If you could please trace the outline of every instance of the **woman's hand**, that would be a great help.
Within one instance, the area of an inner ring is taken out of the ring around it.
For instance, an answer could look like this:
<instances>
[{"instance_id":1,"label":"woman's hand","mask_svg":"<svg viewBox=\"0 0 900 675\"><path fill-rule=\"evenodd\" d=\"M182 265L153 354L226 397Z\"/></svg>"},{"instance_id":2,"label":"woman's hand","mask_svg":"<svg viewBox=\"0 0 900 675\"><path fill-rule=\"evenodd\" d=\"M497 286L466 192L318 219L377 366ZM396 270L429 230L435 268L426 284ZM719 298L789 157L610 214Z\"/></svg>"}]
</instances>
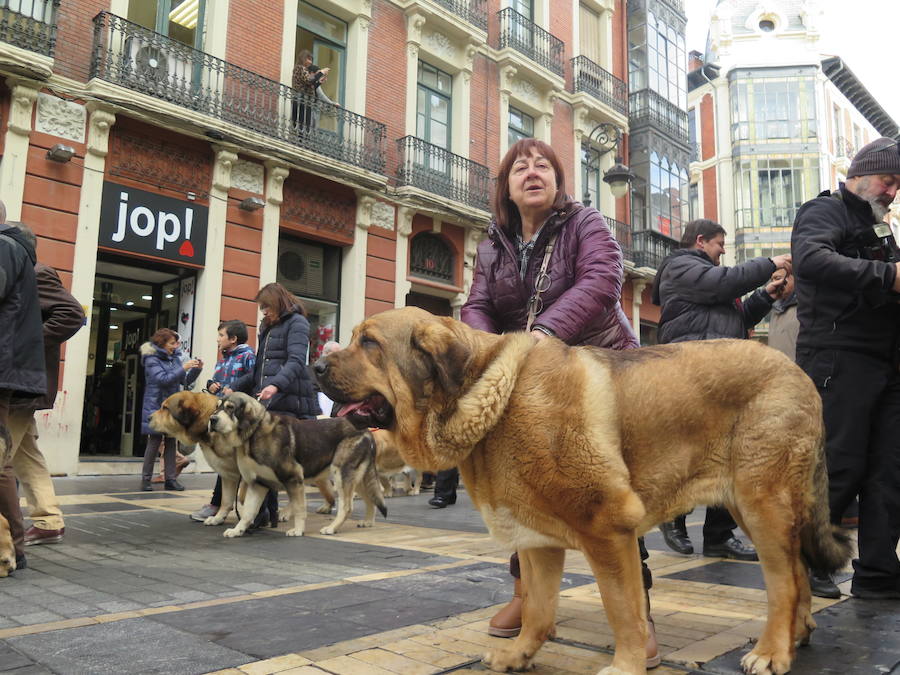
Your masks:
<instances>
[{"instance_id":1,"label":"woman's hand","mask_svg":"<svg viewBox=\"0 0 900 675\"><path fill-rule=\"evenodd\" d=\"M531 331L531 335L539 340L542 340L550 336L545 332L540 330L534 329Z\"/></svg>"},{"instance_id":2,"label":"woman's hand","mask_svg":"<svg viewBox=\"0 0 900 675\"><path fill-rule=\"evenodd\" d=\"M234 392L235 391L228 387L225 387L223 390L223 394L226 396L233 394Z\"/></svg>"},{"instance_id":3,"label":"woman's hand","mask_svg":"<svg viewBox=\"0 0 900 675\"><path fill-rule=\"evenodd\" d=\"M198 359L193 359L186 361L183 365L184 371L188 371L192 369L202 367L202 362Z\"/></svg>"},{"instance_id":4,"label":"woman's hand","mask_svg":"<svg viewBox=\"0 0 900 675\"><path fill-rule=\"evenodd\" d=\"M264 401L269 399L273 397L279 391L277 387L273 385L268 385L260 391L258 396L259 400Z\"/></svg>"},{"instance_id":5,"label":"woman's hand","mask_svg":"<svg viewBox=\"0 0 900 675\"><path fill-rule=\"evenodd\" d=\"M217 382L213 382L211 383L210 383L207 389L210 393L214 394L218 392L221 388L221 384Z\"/></svg>"}]
</instances>

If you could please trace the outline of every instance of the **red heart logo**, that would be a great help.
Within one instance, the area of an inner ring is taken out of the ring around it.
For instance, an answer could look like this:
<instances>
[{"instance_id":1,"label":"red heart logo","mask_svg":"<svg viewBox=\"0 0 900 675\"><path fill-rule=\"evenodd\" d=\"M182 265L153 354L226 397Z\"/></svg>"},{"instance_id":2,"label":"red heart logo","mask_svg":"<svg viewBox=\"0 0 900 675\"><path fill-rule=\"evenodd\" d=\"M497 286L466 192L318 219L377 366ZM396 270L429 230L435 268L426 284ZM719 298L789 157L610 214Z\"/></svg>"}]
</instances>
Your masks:
<instances>
[{"instance_id":1,"label":"red heart logo","mask_svg":"<svg viewBox=\"0 0 900 675\"><path fill-rule=\"evenodd\" d=\"M182 244L179 249L179 255L186 257L194 257L194 249L191 242L189 240L185 240Z\"/></svg>"}]
</instances>

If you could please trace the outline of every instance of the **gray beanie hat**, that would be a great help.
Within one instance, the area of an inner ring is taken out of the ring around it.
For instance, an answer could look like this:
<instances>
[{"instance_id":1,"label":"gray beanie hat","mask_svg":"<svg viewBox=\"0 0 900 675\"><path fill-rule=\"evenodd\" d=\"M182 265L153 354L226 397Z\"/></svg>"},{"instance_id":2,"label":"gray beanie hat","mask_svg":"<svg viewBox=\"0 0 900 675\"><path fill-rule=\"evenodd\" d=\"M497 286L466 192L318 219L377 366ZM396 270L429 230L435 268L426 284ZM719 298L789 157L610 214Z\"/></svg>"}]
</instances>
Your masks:
<instances>
[{"instance_id":1,"label":"gray beanie hat","mask_svg":"<svg viewBox=\"0 0 900 675\"><path fill-rule=\"evenodd\" d=\"M852 161L847 174L847 178L859 176L879 174L892 175L900 175L900 145L897 140L886 137L882 137L862 147L857 153Z\"/></svg>"}]
</instances>

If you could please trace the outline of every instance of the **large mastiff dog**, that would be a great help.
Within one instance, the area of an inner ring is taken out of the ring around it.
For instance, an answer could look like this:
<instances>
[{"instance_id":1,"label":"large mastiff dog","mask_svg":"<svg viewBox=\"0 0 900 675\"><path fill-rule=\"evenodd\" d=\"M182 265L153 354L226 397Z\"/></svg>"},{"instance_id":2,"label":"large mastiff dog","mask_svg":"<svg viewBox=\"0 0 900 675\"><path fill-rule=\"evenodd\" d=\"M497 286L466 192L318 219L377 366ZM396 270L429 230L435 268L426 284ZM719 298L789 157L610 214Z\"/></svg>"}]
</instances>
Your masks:
<instances>
[{"instance_id":1,"label":"large mastiff dog","mask_svg":"<svg viewBox=\"0 0 900 675\"><path fill-rule=\"evenodd\" d=\"M358 492L366 504L366 516L359 526L370 527L374 524L375 507L386 517L387 512L382 496L375 463L375 443L368 429L358 429L347 419L300 420L290 416L269 413L261 402L243 393L233 393L222 400L216 412L211 415L209 422L210 434L234 446L237 465L242 479L249 487L239 523L223 532L226 537L239 537L246 531L260 507L268 489L284 488L289 495L292 523L286 536L303 536L306 517L305 481L314 482L328 501L328 477L333 476L337 497L337 511L333 522L319 530L321 534L334 534L352 512L353 492Z\"/></svg>"},{"instance_id":2,"label":"large mastiff dog","mask_svg":"<svg viewBox=\"0 0 900 675\"><path fill-rule=\"evenodd\" d=\"M636 536L698 504L726 504L757 547L767 585L769 608L767 624L754 649L742 659L744 670L756 674L788 672L798 642L806 642L814 628L806 565L835 570L849 559L848 539L829 523L820 400L812 382L782 354L752 341L722 340L617 351L568 346L556 339L537 341L526 333L491 335L412 307L375 315L356 327L350 346L319 361L315 367L324 392L335 401L359 403L352 415L387 430L406 461L415 468L435 470L458 466L471 497L494 537L520 555L524 593L523 630L510 647L489 652L484 658L493 670L525 669L553 629L565 548L583 550L595 575L616 641L615 658L601 673L645 673L646 618Z\"/></svg>"}]
</instances>

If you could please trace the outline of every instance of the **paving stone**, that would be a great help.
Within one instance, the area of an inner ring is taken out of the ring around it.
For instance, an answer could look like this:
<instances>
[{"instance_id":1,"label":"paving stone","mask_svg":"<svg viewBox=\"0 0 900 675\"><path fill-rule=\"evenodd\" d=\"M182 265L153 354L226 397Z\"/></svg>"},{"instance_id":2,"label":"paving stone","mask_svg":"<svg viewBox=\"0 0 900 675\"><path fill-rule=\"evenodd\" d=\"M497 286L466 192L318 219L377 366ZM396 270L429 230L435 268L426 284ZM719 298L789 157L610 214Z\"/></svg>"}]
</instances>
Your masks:
<instances>
[{"instance_id":1,"label":"paving stone","mask_svg":"<svg viewBox=\"0 0 900 675\"><path fill-rule=\"evenodd\" d=\"M253 660L245 655L217 645L198 641L194 636L145 619L132 619L123 621L8 639L8 643L15 649L52 670L69 675L93 675L170 674L189 675L204 673L217 669L238 666Z\"/></svg>"}]
</instances>

